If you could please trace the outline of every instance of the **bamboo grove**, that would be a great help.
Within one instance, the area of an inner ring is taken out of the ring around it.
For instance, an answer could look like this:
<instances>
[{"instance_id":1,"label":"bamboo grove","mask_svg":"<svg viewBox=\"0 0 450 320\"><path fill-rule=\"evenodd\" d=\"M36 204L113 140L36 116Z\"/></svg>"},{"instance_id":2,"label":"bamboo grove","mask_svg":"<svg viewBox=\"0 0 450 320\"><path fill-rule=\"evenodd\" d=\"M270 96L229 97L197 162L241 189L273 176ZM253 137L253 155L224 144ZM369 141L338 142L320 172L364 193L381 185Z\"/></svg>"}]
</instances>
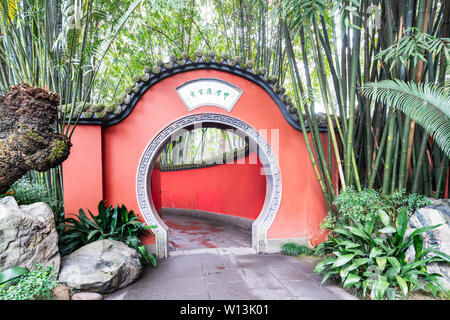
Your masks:
<instances>
[{"instance_id":1,"label":"bamboo grove","mask_svg":"<svg viewBox=\"0 0 450 320\"><path fill-rule=\"evenodd\" d=\"M129 5L127 10L116 15L105 25L105 13L100 10L100 2L91 1L79 2L52 0L25 1L10 0L0 1L0 22L1 32L0 55L0 80L2 92L21 81L36 86L47 88L59 94L62 104L72 103L80 101L85 103L90 100L93 87L102 60L112 42L127 19L141 2L136 0ZM31 171L27 174L31 180L38 183L49 191L51 198L62 206L63 202L63 192L62 169L60 166L47 172L37 172ZM76 114L73 109L66 109L59 115L59 119L55 125L55 131L71 137L81 114ZM109 30L103 37L96 32L101 25ZM64 212L57 213L64 216Z\"/></svg>"},{"instance_id":2,"label":"bamboo grove","mask_svg":"<svg viewBox=\"0 0 450 320\"><path fill-rule=\"evenodd\" d=\"M244 156L246 146L248 149L248 142L243 138L238 135L234 134L233 130L229 130L212 127L204 127L188 130L184 130L177 136L168 141L160 153L160 165L165 166L185 164L203 164L208 163L213 159L223 154L236 151L240 155Z\"/></svg>"},{"instance_id":3,"label":"bamboo grove","mask_svg":"<svg viewBox=\"0 0 450 320\"><path fill-rule=\"evenodd\" d=\"M438 90L439 86L444 87L448 63L450 2L425 0L421 1L340 1L330 10L323 1L302 1L300 5L294 7L292 1L283 24L290 70L300 117L303 109L306 119L311 125L312 148L317 156L314 163L323 190L330 203L338 190L333 190L328 161L324 155L324 149L333 150L338 167L341 188L354 185L359 191L363 188L379 188L384 193L390 193L404 189L430 196L441 197L448 182L448 156L429 135L437 123L430 122L424 127L414 125L418 121L424 125L424 118L437 113L443 122L444 129L440 136L432 136L436 142L442 135L448 139L449 120L448 115L449 104L448 89ZM311 72L316 73L319 84L320 98L325 106L329 127L335 125L336 130L329 130L330 143L326 146L321 144L315 119L314 99L311 93L318 89L311 84ZM402 94L415 97L417 108L424 107L422 114L415 112L413 118L402 112L402 103L408 103L396 97ZM420 88L420 83L426 84L433 94L442 97L435 111L429 104L424 89L415 95L414 89ZM296 55L292 46L299 38L302 58ZM304 82L297 67L298 59L304 63ZM413 83L408 86L399 81L389 82L395 79ZM315 68L310 70L313 60ZM306 43L310 45L308 54Z\"/></svg>"},{"instance_id":4,"label":"bamboo grove","mask_svg":"<svg viewBox=\"0 0 450 320\"><path fill-rule=\"evenodd\" d=\"M64 103L84 102L108 104L114 102L145 66L153 67L170 55L193 54L195 50L212 51L252 62L254 67L277 81L276 86L283 87L293 98L302 127L298 139L305 139L312 164L324 195L332 212L333 202L339 190L351 187L358 189L374 188L388 194L403 190L440 198L449 186L450 120L448 85L450 1L440 0L202 0L195 1L157 0L107 0L27 1L1 0L0 80L3 90L20 81L50 88L60 94ZM70 108L65 110L55 128L71 137L79 115ZM33 174L43 179L62 200L61 174L59 169L45 174ZM328 125L328 143L324 144L319 137L318 112L325 112ZM339 184L332 183L334 169L338 172ZM74 11L78 14L77 25L73 24ZM73 121L71 126L64 126L68 118Z\"/></svg>"}]
</instances>

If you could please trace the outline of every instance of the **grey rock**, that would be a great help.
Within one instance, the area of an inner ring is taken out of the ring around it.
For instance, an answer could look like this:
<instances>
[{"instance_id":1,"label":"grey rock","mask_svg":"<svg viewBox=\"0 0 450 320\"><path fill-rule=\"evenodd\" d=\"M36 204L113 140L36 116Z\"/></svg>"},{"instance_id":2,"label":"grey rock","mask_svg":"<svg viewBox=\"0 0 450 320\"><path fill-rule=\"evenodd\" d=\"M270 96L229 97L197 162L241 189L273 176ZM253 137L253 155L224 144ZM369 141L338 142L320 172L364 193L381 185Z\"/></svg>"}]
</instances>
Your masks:
<instances>
[{"instance_id":1,"label":"grey rock","mask_svg":"<svg viewBox=\"0 0 450 320\"><path fill-rule=\"evenodd\" d=\"M443 252L450 256L450 199L428 199L431 201L431 205L416 210L409 219L409 228L407 234L408 235L416 229L428 226L442 224L442 226L425 233L421 234L424 240L424 249L425 249L431 246L437 246L436 250ZM441 282L447 289L450 289L450 268L448 263L442 262L444 263L433 263L427 266L428 273L438 273L442 275ZM406 254L406 258L409 262L413 261L415 257L415 253L413 248L410 248Z\"/></svg>"},{"instance_id":2,"label":"grey rock","mask_svg":"<svg viewBox=\"0 0 450 320\"><path fill-rule=\"evenodd\" d=\"M103 298L101 294L93 292L81 292L77 293L72 296L72 300L102 300Z\"/></svg>"},{"instance_id":3,"label":"grey rock","mask_svg":"<svg viewBox=\"0 0 450 320\"><path fill-rule=\"evenodd\" d=\"M8 197L0 198L0 204L2 204L8 206L18 207L18 205L15 199L11 196L6 196Z\"/></svg>"},{"instance_id":4,"label":"grey rock","mask_svg":"<svg viewBox=\"0 0 450 320\"><path fill-rule=\"evenodd\" d=\"M55 272L59 272L61 258L60 257L58 245L58 235L55 226L53 212L46 203L40 202L29 205L18 206L16 201L11 197L0 198L0 272L11 267L20 266L24 266L31 268L36 264L40 263L44 266L52 265Z\"/></svg>"},{"instance_id":5,"label":"grey rock","mask_svg":"<svg viewBox=\"0 0 450 320\"><path fill-rule=\"evenodd\" d=\"M104 239L86 245L67 256L63 257L59 281L74 289L89 291L100 293L109 293L121 288L126 287L137 279L142 269L137 252L123 243L118 241L108 239Z\"/></svg>"}]
</instances>

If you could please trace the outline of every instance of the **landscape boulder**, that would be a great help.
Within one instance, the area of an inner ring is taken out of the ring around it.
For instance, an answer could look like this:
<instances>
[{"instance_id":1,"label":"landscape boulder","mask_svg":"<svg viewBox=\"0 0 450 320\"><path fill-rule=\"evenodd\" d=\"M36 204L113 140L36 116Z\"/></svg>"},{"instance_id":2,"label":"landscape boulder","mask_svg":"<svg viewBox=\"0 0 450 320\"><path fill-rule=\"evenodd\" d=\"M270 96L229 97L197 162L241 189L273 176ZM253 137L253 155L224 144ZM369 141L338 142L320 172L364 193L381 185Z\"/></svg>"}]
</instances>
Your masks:
<instances>
[{"instance_id":1,"label":"landscape boulder","mask_svg":"<svg viewBox=\"0 0 450 320\"><path fill-rule=\"evenodd\" d=\"M419 228L441 224L442 226L422 234L424 242L423 250L431 246L437 246L436 250L443 252L448 255L450 255L450 199L430 199L432 205L417 209L412 215L409 220L409 228L407 235ZM450 268L448 263L443 262L441 263L433 263L427 266L428 273L438 273L442 275L441 282L447 289L450 289ZM414 249L410 248L407 253L406 257L409 262L414 261L415 255Z\"/></svg>"},{"instance_id":2,"label":"landscape boulder","mask_svg":"<svg viewBox=\"0 0 450 320\"><path fill-rule=\"evenodd\" d=\"M53 296L56 300L71 300L71 295L70 290L67 286L63 285L58 285L52 290Z\"/></svg>"},{"instance_id":3,"label":"landscape boulder","mask_svg":"<svg viewBox=\"0 0 450 320\"><path fill-rule=\"evenodd\" d=\"M137 279L142 269L137 252L132 248L121 242L108 239L99 240L84 246L67 256L63 257L61 264L61 269L58 280L73 289L101 293L109 293L121 288L126 287Z\"/></svg>"},{"instance_id":4,"label":"landscape boulder","mask_svg":"<svg viewBox=\"0 0 450 320\"><path fill-rule=\"evenodd\" d=\"M72 296L71 300L102 300L103 298L101 294L93 292L78 292L80 293L76 293Z\"/></svg>"},{"instance_id":5,"label":"landscape boulder","mask_svg":"<svg viewBox=\"0 0 450 320\"><path fill-rule=\"evenodd\" d=\"M59 272L61 258L60 257L58 245L58 235L55 227L54 216L53 212L47 204L43 202L39 202L32 204L19 206L13 197L5 197L0 199L0 272L12 267L20 266L31 269L37 264L41 264L44 266L52 265L55 272Z\"/></svg>"}]
</instances>

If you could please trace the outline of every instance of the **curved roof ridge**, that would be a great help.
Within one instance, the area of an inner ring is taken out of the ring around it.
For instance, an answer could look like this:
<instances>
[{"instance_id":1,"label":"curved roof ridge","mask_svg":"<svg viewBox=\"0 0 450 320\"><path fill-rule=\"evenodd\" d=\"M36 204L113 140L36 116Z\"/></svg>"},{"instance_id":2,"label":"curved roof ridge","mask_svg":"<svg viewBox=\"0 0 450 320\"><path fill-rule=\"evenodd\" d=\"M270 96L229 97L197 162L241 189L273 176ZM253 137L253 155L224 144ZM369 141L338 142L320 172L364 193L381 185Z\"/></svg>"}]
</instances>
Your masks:
<instances>
[{"instance_id":1,"label":"curved roof ridge","mask_svg":"<svg viewBox=\"0 0 450 320\"><path fill-rule=\"evenodd\" d=\"M158 82L172 75L188 71L205 69L222 71L237 75L255 83L265 90L277 105L286 121L297 130L301 130L297 110L290 96L286 92L285 87L277 85L277 77L267 74L266 68L254 68L252 61L243 63L239 57L233 58L229 58L227 54L220 55L216 55L213 51L203 54L198 50L196 50L194 56L190 56L186 53L182 53L180 57L170 56L169 62L164 62L160 59L154 68L145 67L143 75L133 77L134 84L126 88L125 92L119 96L116 103L104 104L77 103L75 113L80 112L80 108L83 108L79 121L80 124L88 124L108 126L113 125L123 120L131 113L138 101L148 89ZM320 127L326 130L326 123L323 123Z\"/></svg>"}]
</instances>

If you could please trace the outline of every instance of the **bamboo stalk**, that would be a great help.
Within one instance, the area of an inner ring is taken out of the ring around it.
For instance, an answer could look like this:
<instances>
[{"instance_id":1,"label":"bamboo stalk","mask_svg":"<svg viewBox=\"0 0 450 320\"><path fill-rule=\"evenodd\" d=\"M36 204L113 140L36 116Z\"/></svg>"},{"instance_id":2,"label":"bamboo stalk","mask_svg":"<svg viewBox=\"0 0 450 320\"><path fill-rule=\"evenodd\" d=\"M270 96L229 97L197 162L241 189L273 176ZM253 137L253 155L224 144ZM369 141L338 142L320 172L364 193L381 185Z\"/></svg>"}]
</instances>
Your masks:
<instances>
[{"instance_id":1,"label":"bamboo stalk","mask_svg":"<svg viewBox=\"0 0 450 320\"><path fill-rule=\"evenodd\" d=\"M374 162L374 167L372 171L372 175L370 176L369 183L369 188L373 188L373 187L380 163L382 156L388 133L388 127L390 126L384 126L380 143L377 154L376 153L376 158ZM393 112L390 108L389 113Z\"/></svg>"},{"instance_id":2,"label":"bamboo stalk","mask_svg":"<svg viewBox=\"0 0 450 320\"><path fill-rule=\"evenodd\" d=\"M443 192L441 190L442 188L445 193L445 187L446 183L445 182L446 178L443 177L447 175L449 160L450 159L444 158L441 163L438 179L436 186L436 190L435 197L437 199L441 197L441 193Z\"/></svg>"},{"instance_id":3,"label":"bamboo stalk","mask_svg":"<svg viewBox=\"0 0 450 320\"><path fill-rule=\"evenodd\" d=\"M392 166L392 160L393 142L395 130L395 116L393 112L390 112L388 119L388 132L386 148L386 153L384 165L383 178L382 192L387 194L389 191L389 181L391 176Z\"/></svg>"},{"instance_id":4,"label":"bamboo stalk","mask_svg":"<svg viewBox=\"0 0 450 320\"><path fill-rule=\"evenodd\" d=\"M352 57L351 70L350 81L349 102L348 125L348 131L346 143L346 155L344 159L345 174L346 180L349 185L353 185L354 176L352 176L351 168L352 164L353 139L354 135L355 113L356 80L356 76L357 64L359 61L360 35L360 31L354 27L353 32ZM358 27L361 25L361 21L360 17L353 15L353 24Z\"/></svg>"},{"instance_id":5,"label":"bamboo stalk","mask_svg":"<svg viewBox=\"0 0 450 320\"><path fill-rule=\"evenodd\" d=\"M299 97L295 75L298 74L295 69L296 64L289 33L288 33L286 24L284 21L284 33L286 41L287 53L288 59L288 63L290 70L291 78L294 85L294 93L296 101L297 111L299 118L303 136L305 140L305 144L315 173L319 183L319 185L326 200L331 213L335 211L332 205L332 200L330 197L326 187L325 182L321 173L319 170L315 155L312 150L309 139L308 134L303 116L302 109L304 108L302 100Z\"/></svg>"},{"instance_id":6,"label":"bamboo stalk","mask_svg":"<svg viewBox=\"0 0 450 320\"><path fill-rule=\"evenodd\" d=\"M412 193L417 193L418 189L419 182L419 178L421 178L422 171L422 167L425 154L425 150L428 139L428 133L424 132L421 139L420 148L418 154L417 165L414 172L414 178L412 188Z\"/></svg>"},{"instance_id":7,"label":"bamboo stalk","mask_svg":"<svg viewBox=\"0 0 450 320\"><path fill-rule=\"evenodd\" d=\"M321 170L325 177L325 180L328 186L329 190L331 190L333 185L330 174L327 169L326 159L321 142L319 130L317 124L316 115L313 100L309 105L310 111L308 112L307 107L305 112L308 118L308 122L310 126L316 153L318 157ZM311 45L315 48L314 39L310 29L307 29L307 32L311 40ZM308 85L308 92L312 92L311 82L307 81ZM317 26L313 17L314 32L317 32ZM329 192L331 198L334 200L334 192ZM318 58L318 52L316 49L313 49L316 54L316 58ZM306 72L307 79L310 77L309 72ZM319 62L318 67L319 68L323 67ZM316 38L316 42L319 42L318 38Z\"/></svg>"},{"instance_id":8,"label":"bamboo stalk","mask_svg":"<svg viewBox=\"0 0 450 320\"><path fill-rule=\"evenodd\" d=\"M400 139L400 130L396 130L396 136L394 146L395 149L394 154L393 165L391 183L390 191L391 193L395 192L396 185L397 181L397 173L398 163ZM399 121L401 121L400 118Z\"/></svg>"},{"instance_id":9,"label":"bamboo stalk","mask_svg":"<svg viewBox=\"0 0 450 320\"><path fill-rule=\"evenodd\" d=\"M323 62L318 51L319 42L318 44L318 36L319 36L316 24L314 20L314 29L317 42L315 47L313 44L313 49L315 50L316 56L318 59L317 69L319 76L319 81L326 112L327 118L328 128L331 138L331 140L338 167L338 170L343 188L344 191L346 187L345 177L343 173L336 136L334 130L334 126L331 117L329 107L330 103L328 99L328 86L325 77L323 69Z\"/></svg>"}]
</instances>

